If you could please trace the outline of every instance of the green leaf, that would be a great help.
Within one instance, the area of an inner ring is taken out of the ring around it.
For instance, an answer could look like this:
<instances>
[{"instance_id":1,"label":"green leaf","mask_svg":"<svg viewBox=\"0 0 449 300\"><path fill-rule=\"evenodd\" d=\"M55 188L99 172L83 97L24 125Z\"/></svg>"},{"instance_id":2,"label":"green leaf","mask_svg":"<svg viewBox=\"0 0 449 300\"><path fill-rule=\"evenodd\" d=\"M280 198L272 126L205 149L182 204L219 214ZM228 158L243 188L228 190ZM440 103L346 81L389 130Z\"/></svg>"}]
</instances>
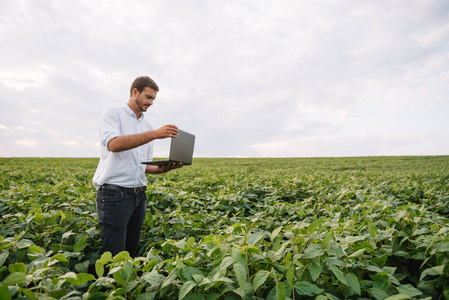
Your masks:
<instances>
[{"instance_id":1,"label":"green leaf","mask_svg":"<svg viewBox=\"0 0 449 300\"><path fill-rule=\"evenodd\" d=\"M389 257L388 254L385 253L384 255L372 258L371 261L372 263L378 267L383 267L385 265L388 258Z\"/></svg>"},{"instance_id":2,"label":"green leaf","mask_svg":"<svg viewBox=\"0 0 449 300\"><path fill-rule=\"evenodd\" d=\"M17 263L13 265L9 265L8 269L10 273L22 273L26 274L27 272L27 268L25 264L23 263Z\"/></svg>"},{"instance_id":3,"label":"green leaf","mask_svg":"<svg viewBox=\"0 0 449 300\"><path fill-rule=\"evenodd\" d=\"M423 294L422 293L422 292L414 287L410 284L405 284L407 285L401 285L396 287L397 291L398 289L399 294L403 294L407 295L411 297L415 297Z\"/></svg>"},{"instance_id":4,"label":"green leaf","mask_svg":"<svg viewBox=\"0 0 449 300\"><path fill-rule=\"evenodd\" d=\"M272 232L271 237L271 241L275 241L274 240L279 234L283 227L281 226L277 228Z\"/></svg>"},{"instance_id":5,"label":"green leaf","mask_svg":"<svg viewBox=\"0 0 449 300\"><path fill-rule=\"evenodd\" d=\"M370 288L368 291L370 296L377 300L383 300L390 296L383 290L379 288Z\"/></svg>"},{"instance_id":6,"label":"green leaf","mask_svg":"<svg viewBox=\"0 0 449 300\"><path fill-rule=\"evenodd\" d=\"M162 290L165 287L167 287L173 283L177 278L178 277L176 269L173 269L171 272L161 283L160 289Z\"/></svg>"},{"instance_id":7,"label":"green leaf","mask_svg":"<svg viewBox=\"0 0 449 300\"><path fill-rule=\"evenodd\" d=\"M287 283L291 286L295 285L294 284L294 270L295 270L293 266L292 266L288 268L286 276Z\"/></svg>"},{"instance_id":8,"label":"green leaf","mask_svg":"<svg viewBox=\"0 0 449 300\"><path fill-rule=\"evenodd\" d=\"M60 254L57 254L51 257L51 258L56 260L60 262L68 262L67 258L62 253L58 253Z\"/></svg>"},{"instance_id":9,"label":"green leaf","mask_svg":"<svg viewBox=\"0 0 449 300\"><path fill-rule=\"evenodd\" d=\"M148 293L143 293L138 295L136 299L137 300L151 300L155 299L156 293L158 292L146 292Z\"/></svg>"},{"instance_id":10,"label":"green leaf","mask_svg":"<svg viewBox=\"0 0 449 300\"><path fill-rule=\"evenodd\" d=\"M90 263L89 260L84 261L86 262L79 263L75 265L75 270L79 273L87 273L89 268Z\"/></svg>"},{"instance_id":11,"label":"green leaf","mask_svg":"<svg viewBox=\"0 0 449 300\"><path fill-rule=\"evenodd\" d=\"M145 273L140 277L152 286L158 286L162 281L165 277L163 275L159 274L157 270L155 269L149 273Z\"/></svg>"},{"instance_id":12,"label":"green leaf","mask_svg":"<svg viewBox=\"0 0 449 300\"><path fill-rule=\"evenodd\" d=\"M76 234L70 230L71 231L65 232L62 236L62 240L63 240L71 236L72 235Z\"/></svg>"},{"instance_id":13,"label":"green leaf","mask_svg":"<svg viewBox=\"0 0 449 300\"><path fill-rule=\"evenodd\" d=\"M32 300L38 300L38 299L32 291L28 289L21 288L20 290L23 294L25 296L29 299Z\"/></svg>"},{"instance_id":14,"label":"green leaf","mask_svg":"<svg viewBox=\"0 0 449 300\"><path fill-rule=\"evenodd\" d=\"M421 273L420 280L421 281L427 276L438 276L442 275L444 271L445 265L439 265L441 266L437 266L430 268L429 268L425 270Z\"/></svg>"},{"instance_id":15,"label":"green leaf","mask_svg":"<svg viewBox=\"0 0 449 300\"><path fill-rule=\"evenodd\" d=\"M302 281L300 282L296 282L294 286L297 293L302 296L312 296L317 295L323 292L325 290L320 288L316 285L306 281Z\"/></svg>"},{"instance_id":16,"label":"green leaf","mask_svg":"<svg viewBox=\"0 0 449 300\"><path fill-rule=\"evenodd\" d=\"M318 219L307 227L307 232L311 233L313 232L323 223L324 219Z\"/></svg>"},{"instance_id":17,"label":"green leaf","mask_svg":"<svg viewBox=\"0 0 449 300\"><path fill-rule=\"evenodd\" d=\"M386 272L384 270L376 266L370 265L369 265L365 268L367 268L367 270L377 273L379 273Z\"/></svg>"},{"instance_id":18,"label":"green leaf","mask_svg":"<svg viewBox=\"0 0 449 300\"><path fill-rule=\"evenodd\" d=\"M119 262L124 260L130 257L129 252L127 251L121 251L121 252L117 254L113 257L113 261L115 262Z\"/></svg>"},{"instance_id":19,"label":"green leaf","mask_svg":"<svg viewBox=\"0 0 449 300\"><path fill-rule=\"evenodd\" d=\"M284 257L285 255L285 248L292 242L289 240L287 241L281 245L281 246L274 254L272 258L273 261L276 261Z\"/></svg>"},{"instance_id":20,"label":"green leaf","mask_svg":"<svg viewBox=\"0 0 449 300\"><path fill-rule=\"evenodd\" d=\"M152 259L151 261L146 264L145 263L142 267L142 271L144 272L147 272L153 270L154 266L159 262L155 259Z\"/></svg>"},{"instance_id":21,"label":"green leaf","mask_svg":"<svg viewBox=\"0 0 449 300\"><path fill-rule=\"evenodd\" d=\"M323 244L327 247L326 248L330 247L331 241L334 237L334 232L332 228L328 233L323 240Z\"/></svg>"},{"instance_id":22,"label":"green leaf","mask_svg":"<svg viewBox=\"0 0 449 300\"><path fill-rule=\"evenodd\" d=\"M191 293L193 294L189 294L183 299L186 300L205 300L205 299L204 295L197 293Z\"/></svg>"},{"instance_id":23,"label":"green leaf","mask_svg":"<svg viewBox=\"0 0 449 300\"><path fill-rule=\"evenodd\" d=\"M28 248L28 252L29 254L36 253L44 253L45 250L41 247L34 245L33 245Z\"/></svg>"},{"instance_id":24,"label":"green leaf","mask_svg":"<svg viewBox=\"0 0 449 300\"><path fill-rule=\"evenodd\" d=\"M364 251L367 249L365 248L358 250L353 253L350 255L348 256L351 258L356 258L363 255Z\"/></svg>"},{"instance_id":25,"label":"green leaf","mask_svg":"<svg viewBox=\"0 0 449 300\"><path fill-rule=\"evenodd\" d=\"M209 279L205 277L201 274L193 274L192 277L194 280L199 286L204 285L210 283L211 283L210 279Z\"/></svg>"},{"instance_id":26,"label":"green leaf","mask_svg":"<svg viewBox=\"0 0 449 300\"><path fill-rule=\"evenodd\" d=\"M85 299L88 300L102 300L106 299L108 295L106 293L102 292L94 292L94 293L87 295L89 296Z\"/></svg>"},{"instance_id":27,"label":"green leaf","mask_svg":"<svg viewBox=\"0 0 449 300\"><path fill-rule=\"evenodd\" d=\"M3 265L8 257L9 256L9 252L5 251L2 251L2 253L0 253L0 267L3 266Z\"/></svg>"},{"instance_id":28,"label":"green leaf","mask_svg":"<svg viewBox=\"0 0 449 300\"><path fill-rule=\"evenodd\" d=\"M247 239L247 243L254 246L257 242L263 238L265 234L263 231L260 231L253 233L249 235Z\"/></svg>"},{"instance_id":29,"label":"green leaf","mask_svg":"<svg viewBox=\"0 0 449 300\"><path fill-rule=\"evenodd\" d=\"M123 277L122 274L123 276L122 266L119 266L115 267L108 272L108 274L112 274L114 279L118 285L119 286L125 285L126 281Z\"/></svg>"},{"instance_id":30,"label":"green leaf","mask_svg":"<svg viewBox=\"0 0 449 300\"><path fill-rule=\"evenodd\" d=\"M238 288L239 289L234 290L234 294L235 293L242 297L242 299L252 299L253 294L254 296L254 291L253 287L250 283L246 282L245 282L243 286Z\"/></svg>"},{"instance_id":31,"label":"green leaf","mask_svg":"<svg viewBox=\"0 0 449 300\"><path fill-rule=\"evenodd\" d=\"M329 266L332 272L337 278L340 282L347 286L349 285L344 275L341 270L338 269L335 265L331 264L329 264Z\"/></svg>"},{"instance_id":32,"label":"green leaf","mask_svg":"<svg viewBox=\"0 0 449 300\"><path fill-rule=\"evenodd\" d=\"M20 249L28 248L29 247L35 244L30 240L26 239L23 239L22 241L21 239L17 245L17 248Z\"/></svg>"},{"instance_id":33,"label":"green leaf","mask_svg":"<svg viewBox=\"0 0 449 300\"><path fill-rule=\"evenodd\" d=\"M73 250L76 252L80 252L86 247L87 243L87 236L84 236L79 239L78 243L73 246Z\"/></svg>"},{"instance_id":34,"label":"green leaf","mask_svg":"<svg viewBox=\"0 0 449 300\"><path fill-rule=\"evenodd\" d=\"M320 275L323 269L324 263L319 259L313 259L315 260L311 260L311 261L308 268L313 281L316 281Z\"/></svg>"},{"instance_id":35,"label":"green leaf","mask_svg":"<svg viewBox=\"0 0 449 300\"><path fill-rule=\"evenodd\" d=\"M449 242L441 242L443 243L439 243L438 242L436 251L437 253L444 252L449 252Z\"/></svg>"},{"instance_id":36,"label":"green leaf","mask_svg":"<svg viewBox=\"0 0 449 300\"><path fill-rule=\"evenodd\" d=\"M334 265L338 267L344 267L346 263L340 259L335 257L329 257L331 258L326 258L325 260L326 262Z\"/></svg>"},{"instance_id":37,"label":"green leaf","mask_svg":"<svg viewBox=\"0 0 449 300\"><path fill-rule=\"evenodd\" d=\"M100 259L97 260L98 263L104 264L108 263L112 261L112 256L111 252L107 251L109 252L105 252L101 255Z\"/></svg>"},{"instance_id":38,"label":"green leaf","mask_svg":"<svg viewBox=\"0 0 449 300\"><path fill-rule=\"evenodd\" d=\"M236 262L240 264L245 267L246 270L247 268L247 266L246 259L242 256L241 249L237 248L233 248L231 251L231 255L233 259L234 258Z\"/></svg>"},{"instance_id":39,"label":"green leaf","mask_svg":"<svg viewBox=\"0 0 449 300\"><path fill-rule=\"evenodd\" d=\"M0 286L0 299L5 300L11 300L12 298L12 297L7 286Z\"/></svg>"},{"instance_id":40,"label":"green leaf","mask_svg":"<svg viewBox=\"0 0 449 300\"><path fill-rule=\"evenodd\" d=\"M216 293L209 293L211 294L207 294L206 299L207 300L216 300L220 298L221 296L220 294Z\"/></svg>"},{"instance_id":41,"label":"green leaf","mask_svg":"<svg viewBox=\"0 0 449 300\"><path fill-rule=\"evenodd\" d=\"M361 289L360 284L358 278L355 274L351 273L347 273L349 274L346 274L346 279L349 284L349 285L353 291L355 291L360 297L361 295Z\"/></svg>"},{"instance_id":42,"label":"green leaf","mask_svg":"<svg viewBox=\"0 0 449 300\"><path fill-rule=\"evenodd\" d=\"M11 286L23 281L26 280L26 274L22 273L12 273L2 281L2 285L7 286Z\"/></svg>"},{"instance_id":43,"label":"green leaf","mask_svg":"<svg viewBox=\"0 0 449 300\"><path fill-rule=\"evenodd\" d=\"M223 259L220 265L220 273L225 274L228 267L232 265L235 261L235 259L231 257L228 256Z\"/></svg>"},{"instance_id":44,"label":"green leaf","mask_svg":"<svg viewBox=\"0 0 449 300\"><path fill-rule=\"evenodd\" d=\"M374 283L373 284L374 289L375 288L378 288L386 291L390 286L391 285L389 281L390 279L389 274L386 272L380 272L373 276Z\"/></svg>"},{"instance_id":45,"label":"green leaf","mask_svg":"<svg viewBox=\"0 0 449 300\"><path fill-rule=\"evenodd\" d=\"M192 281L194 280L192 276L193 274L201 275L205 276L204 275L199 269L192 267L184 267L180 269L180 275L184 277L186 281Z\"/></svg>"},{"instance_id":46,"label":"green leaf","mask_svg":"<svg viewBox=\"0 0 449 300\"><path fill-rule=\"evenodd\" d=\"M95 280L95 278L92 274L80 273L69 272L59 277L60 278L64 279L71 284L76 285L81 285L89 281L91 281Z\"/></svg>"},{"instance_id":47,"label":"green leaf","mask_svg":"<svg viewBox=\"0 0 449 300\"><path fill-rule=\"evenodd\" d=\"M232 248L231 253L232 258L233 258L237 261L242 258L241 251L239 248Z\"/></svg>"},{"instance_id":48,"label":"green leaf","mask_svg":"<svg viewBox=\"0 0 449 300\"><path fill-rule=\"evenodd\" d=\"M179 292L178 300L180 300L184 298L197 284L193 281L186 281L181 288Z\"/></svg>"},{"instance_id":49,"label":"green leaf","mask_svg":"<svg viewBox=\"0 0 449 300\"><path fill-rule=\"evenodd\" d=\"M253 281L253 288L255 292L262 284L264 284L269 275L269 272L265 270L259 270L255 275Z\"/></svg>"},{"instance_id":50,"label":"green leaf","mask_svg":"<svg viewBox=\"0 0 449 300\"><path fill-rule=\"evenodd\" d=\"M97 232L97 229L94 225L94 227L89 228L91 229L86 230L86 234L87 233L89 237L93 238Z\"/></svg>"},{"instance_id":51,"label":"green leaf","mask_svg":"<svg viewBox=\"0 0 449 300\"><path fill-rule=\"evenodd\" d=\"M306 259L310 259L318 257L323 255L324 253L323 249L319 245L315 244L310 244L304 252L304 256L302 256Z\"/></svg>"},{"instance_id":52,"label":"green leaf","mask_svg":"<svg viewBox=\"0 0 449 300\"><path fill-rule=\"evenodd\" d=\"M98 277L103 277L104 273L104 265L100 263L97 262L95 265L95 270Z\"/></svg>"},{"instance_id":53,"label":"green leaf","mask_svg":"<svg viewBox=\"0 0 449 300\"><path fill-rule=\"evenodd\" d=\"M125 261L124 265L123 266L122 277L125 281L129 281L130 280L134 270L132 265L129 261Z\"/></svg>"},{"instance_id":54,"label":"green leaf","mask_svg":"<svg viewBox=\"0 0 449 300\"><path fill-rule=\"evenodd\" d=\"M280 281L276 282L276 299L279 300L285 300L286 296L286 291L285 287L282 282L278 282Z\"/></svg>"},{"instance_id":55,"label":"green leaf","mask_svg":"<svg viewBox=\"0 0 449 300\"><path fill-rule=\"evenodd\" d=\"M76 275L77 281L77 283L75 284L81 285L87 282L95 280L95 278L92 274L84 273L79 273Z\"/></svg>"},{"instance_id":56,"label":"green leaf","mask_svg":"<svg viewBox=\"0 0 449 300\"><path fill-rule=\"evenodd\" d=\"M342 257L346 255L342 248L339 244L337 244L334 242L330 242L330 246L328 250L325 251L331 256L333 256Z\"/></svg>"},{"instance_id":57,"label":"green leaf","mask_svg":"<svg viewBox=\"0 0 449 300\"><path fill-rule=\"evenodd\" d=\"M127 292L125 288L119 288L112 291L111 296L113 296L115 298L119 298L120 296L124 296Z\"/></svg>"},{"instance_id":58,"label":"green leaf","mask_svg":"<svg viewBox=\"0 0 449 300\"><path fill-rule=\"evenodd\" d=\"M246 281L246 268L242 265L239 263L235 263L233 266L234 271L238 282L240 287L244 287L244 285Z\"/></svg>"},{"instance_id":59,"label":"green leaf","mask_svg":"<svg viewBox=\"0 0 449 300\"><path fill-rule=\"evenodd\" d=\"M190 237L186 242L186 246L189 248L193 248L192 247L195 243L195 239L194 237Z\"/></svg>"},{"instance_id":60,"label":"green leaf","mask_svg":"<svg viewBox=\"0 0 449 300\"><path fill-rule=\"evenodd\" d=\"M378 236L378 232L377 228L376 228L371 220L368 223L369 233L371 237L376 238Z\"/></svg>"},{"instance_id":61,"label":"green leaf","mask_svg":"<svg viewBox=\"0 0 449 300\"><path fill-rule=\"evenodd\" d=\"M402 294L398 294L396 295L390 296L384 299L385 300L400 300L413 299L410 296Z\"/></svg>"},{"instance_id":62,"label":"green leaf","mask_svg":"<svg viewBox=\"0 0 449 300\"><path fill-rule=\"evenodd\" d=\"M96 273L98 277L102 277L104 274L104 265L112 261L112 255L110 251L103 253L100 258L96 261L95 266Z\"/></svg>"},{"instance_id":63,"label":"green leaf","mask_svg":"<svg viewBox=\"0 0 449 300\"><path fill-rule=\"evenodd\" d=\"M232 284L236 282L226 277L221 277L217 279L212 282L223 282L230 283Z\"/></svg>"}]
</instances>

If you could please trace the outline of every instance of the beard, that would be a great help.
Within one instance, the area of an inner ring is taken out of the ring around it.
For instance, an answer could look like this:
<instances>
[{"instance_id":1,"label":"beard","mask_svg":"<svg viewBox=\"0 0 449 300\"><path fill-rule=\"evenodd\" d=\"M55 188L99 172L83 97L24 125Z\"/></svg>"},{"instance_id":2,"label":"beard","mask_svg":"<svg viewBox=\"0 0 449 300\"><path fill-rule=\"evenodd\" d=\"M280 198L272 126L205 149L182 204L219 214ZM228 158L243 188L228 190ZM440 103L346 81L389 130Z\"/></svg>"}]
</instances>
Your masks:
<instances>
[{"instance_id":1,"label":"beard","mask_svg":"<svg viewBox=\"0 0 449 300\"><path fill-rule=\"evenodd\" d=\"M137 106L141 112L146 112L147 110L150 106L151 105L145 105L139 101L139 98L138 100L139 97L136 97L135 102Z\"/></svg>"}]
</instances>

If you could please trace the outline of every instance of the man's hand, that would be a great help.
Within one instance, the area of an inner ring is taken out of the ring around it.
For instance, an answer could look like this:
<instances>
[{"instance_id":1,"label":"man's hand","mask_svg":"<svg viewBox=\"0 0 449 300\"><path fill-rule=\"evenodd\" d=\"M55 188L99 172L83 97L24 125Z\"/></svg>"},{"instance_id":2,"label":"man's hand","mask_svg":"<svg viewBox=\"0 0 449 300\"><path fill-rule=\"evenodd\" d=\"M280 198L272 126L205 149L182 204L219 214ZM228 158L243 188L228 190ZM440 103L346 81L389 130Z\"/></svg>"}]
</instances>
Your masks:
<instances>
[{"instance_id":1,"label":"man's hand","mask_svg":"<svg viewBox=\"0 0 449 300\"><path fill-rule=\"evenodd\" d=\"M147 165L146 168L146 173L149 174L159 174L168 172L172 170L180 168L183 166L182 163L173 163L169 164L166 164L158 166L152 165Z\"/></svg>"},{"instance_id":2,"label":"man's hand","mask_svg":"<svg viewBox=\"0 0 449 300\"><path fill-rule=\"evenodd\" d=\"M173 138L177 137L178 135L178 130L177 126L173 125L164 125L158 129L154 130L155 136L156 139Z\"/></svg>"},{"instance_id":3,"label":"man's hand","mask_svg":"<svg viewBox=\"0 0 449 300\"><path fill-rule=\"evenodd\" d=\"M182 163L170 163L172 164L167 164L160 166L158 166L161 173L165 173L175 169L181 168L182 167Z\"/></svg>"}]
</instances>

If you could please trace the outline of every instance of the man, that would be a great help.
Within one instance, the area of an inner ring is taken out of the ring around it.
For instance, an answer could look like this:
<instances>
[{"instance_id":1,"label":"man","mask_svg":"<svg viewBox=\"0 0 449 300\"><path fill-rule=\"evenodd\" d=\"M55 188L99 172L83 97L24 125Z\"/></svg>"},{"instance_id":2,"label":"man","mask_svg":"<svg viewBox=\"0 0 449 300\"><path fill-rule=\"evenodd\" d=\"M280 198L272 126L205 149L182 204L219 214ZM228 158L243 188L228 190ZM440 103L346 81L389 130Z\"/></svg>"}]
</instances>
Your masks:
<instances>
[{"instance_id":1,"label":"man","mask_svg":"<svg viewBox=\"0 0 449 300\"><path fill-rule=\"evenodd\" d=\"M127 105L121 107L109 108L104 111L101 121L101 157L93 179L93 184L97 190L96 203L103 247L103 251L109 251L114 255L125 250L133 257L137 256L139 238L146 213L146 174L155 174L164 173L183 166L179 163L160 167L141 164L141 161L153 160L153 140L174 137L178 136L178 128L174 125L167 125L155 130L145 118L143 114L153 103L160 88L149 76L143 76L135 79L130 88L130 97Z\"/></svg>"}]
</instances>

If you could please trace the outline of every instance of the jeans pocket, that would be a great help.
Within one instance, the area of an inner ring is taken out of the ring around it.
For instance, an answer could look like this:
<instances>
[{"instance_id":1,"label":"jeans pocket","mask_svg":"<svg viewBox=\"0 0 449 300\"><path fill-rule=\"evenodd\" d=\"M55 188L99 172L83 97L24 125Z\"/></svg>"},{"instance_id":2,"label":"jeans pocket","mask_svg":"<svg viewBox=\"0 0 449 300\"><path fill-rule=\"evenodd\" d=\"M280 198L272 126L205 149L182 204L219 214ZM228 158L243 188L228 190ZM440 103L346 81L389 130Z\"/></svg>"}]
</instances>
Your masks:
<instances>
[{"instance_id":1,"label":"jeans pocket","mask_svg":"<svg viewBox=\"0 0 449 300\"><path fill-rule=\"evenodd\" d=\"M105 222L110 223L115 221L121 213L123 213L124 209L123 205L125 204L124 198L124 194L122 191L102 188L104 189L97 190L96 203L98 218L99 222L101 223Z\"/></svg>"},{"instance_id":2,"label":"jeans pocket","mask_svg":"<svg viewBox=\"0 0 449 300\"><path fill-rule=\"evenodd\" d=\"M120 191L106 188L102 190L101 201L104 203L110 203L119 202L122 200L123 200L124 195L123 191Z\"/></svg>"}]
</instances>

